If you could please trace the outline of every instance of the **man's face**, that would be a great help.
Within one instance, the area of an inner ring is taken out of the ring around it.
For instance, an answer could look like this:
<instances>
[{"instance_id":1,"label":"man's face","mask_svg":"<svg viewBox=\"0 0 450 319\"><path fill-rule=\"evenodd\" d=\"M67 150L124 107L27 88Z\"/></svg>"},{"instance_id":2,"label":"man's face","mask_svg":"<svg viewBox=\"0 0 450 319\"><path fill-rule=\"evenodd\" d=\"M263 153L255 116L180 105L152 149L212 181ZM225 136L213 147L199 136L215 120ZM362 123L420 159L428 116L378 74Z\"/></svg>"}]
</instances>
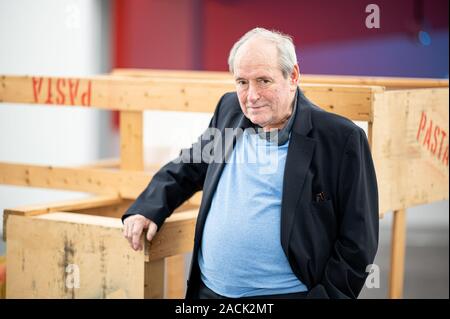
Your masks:
<instances>
[{"instance_id":1,"label":"man's face","mask_svg":"<svg viewBox=\"0 0 450 319\"><path fill-rule=\"evenodd\" d=\"M298 73L298 66L295 67L292 75L285 79L279 67L278 60L278 54L276 46L270 42L259 39L251 39L242 46L238 51L235 58L234 71L234 76L236 83L236 88L241 108L244 114L251 122L260 126L267 130L274 128L282 128L291 114L292 109L291 104L295 95L297 85Z\"/></svg>"}]
</instances>

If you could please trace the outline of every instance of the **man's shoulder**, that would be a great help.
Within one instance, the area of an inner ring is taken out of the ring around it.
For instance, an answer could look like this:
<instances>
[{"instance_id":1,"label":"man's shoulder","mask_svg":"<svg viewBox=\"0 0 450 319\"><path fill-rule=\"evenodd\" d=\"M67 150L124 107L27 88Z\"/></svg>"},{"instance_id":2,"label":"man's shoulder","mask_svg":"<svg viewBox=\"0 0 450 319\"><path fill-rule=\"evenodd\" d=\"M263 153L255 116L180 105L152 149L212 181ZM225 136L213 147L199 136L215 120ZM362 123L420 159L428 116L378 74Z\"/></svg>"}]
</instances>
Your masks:
<instances>
[{"instance_id":1,"label":"man's shoulder","mask_svg":"<svg viewBox=\"0 0 450 319\"><path fill-rule=\"evenodd\" d=\"M219 104L222 105L232 106L239 109L239 102L238 97L236 92L227 92L221 97L220 102Z\"/></svg>"},{"instance_id":2,"label":"man's shoulder","mask_svg":"<svg viewBox=\"0 0 450 319\"><path fill-rule=\"evenodd\" d=\"M227 121L225 122L231 121L236 118L238 118L243 115L236 92L227 92L221 97L217 106L216 113L217 118L218 116L218 121Z\"/></svg>"}]
</instances>

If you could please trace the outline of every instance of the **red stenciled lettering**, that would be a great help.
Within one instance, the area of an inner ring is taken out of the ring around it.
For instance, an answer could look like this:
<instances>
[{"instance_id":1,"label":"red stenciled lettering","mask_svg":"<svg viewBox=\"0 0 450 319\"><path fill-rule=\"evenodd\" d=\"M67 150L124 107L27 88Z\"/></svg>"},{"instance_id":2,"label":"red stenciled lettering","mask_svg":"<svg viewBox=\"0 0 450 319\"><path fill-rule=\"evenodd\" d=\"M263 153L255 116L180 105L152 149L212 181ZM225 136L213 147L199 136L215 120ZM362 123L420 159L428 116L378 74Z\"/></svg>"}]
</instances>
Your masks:
<instances>
[{"instance_id":1,"label":"red stenciled lettering","mask_svg":"<svg viewBox=\"0 0 450 319\"><path fill-rule=\"evenodd\" d=\"M42 77L38 78L34 77L32 77L33 90L34 96L34 102L37 103L38 103L38 99L41 91L43 79Z\"/></svg>"},{"instance_id":2,"label":"red stenciled lettering","mask_svg":"<svg viewBox=\"0 0 450 319\"><path fill-rule=\"evenodd\" d=\"M422 111L421 118L416 138L418 142L419 141L420 133L425 129L426 123L427 118L425 113L426 112Z\"/></svg>"},{"instance_id":3,"label":"red stenciled lettering","mask_svg":"<svg viewBox=\"0 0 450 319\"><path fill-rule=\"evenodd\" d=\"M88 86L86 92L83 93L81 97L81 104L84 106L90 106L91 100L91 81L89 79L88 83Z\"/></svg>"},{"instance_id":4,"label":"red stenciled lettering","mask_svg":"<svg viewBox=\"0 0 450 319\"><path fill-rule=\"evenodd\" d=\"M442 161L448 166L449 154L449 147L447 144L447 146L444 153Z\"/></svg>"},{"instance_id":5,"label":"red stenciled lettering","mask_svg":"<svg viewBox=\"0 0 450 319\"><path fill-rule=\"evenodd\" d=\"M91 106L92 88L92 80L83 80L81 88L80 87L80 79L54 78L32 77L33 93L35 103L56 104L65 104L87 106ZM84 87L84 83L86 83L86 88L83 92ZM47 85L43 84L46 80ZM45 102L43 102L43 98L45 98Z\"/></svg>"},{"instance_id":6,"label":"red stenciled lettering","mask_svg":"<svg viewBox=\"0 0 450 319\"><path fill-rule=\"evenodd\" d=\"M440 133L440 129L437 125L434 130L434 132L433 137L434 137L433 141L431 145L431 150L433 154L433 156L436 152L437 146L437 135L441 134Z\"/></svg>"},{"instance_id":7,"label":"red stenciled lettering","mask_svg":"<svg viewBox=\"0 0 450 319\"><path fill-rule=\"evenodd\" d=\"M48 87L47 98L45 102L45 104L53 104L52 99L52 79L50 78L48 78Z\"/></svg>"},{"instance_id":8,"label":"red stenciled lettering","mask_svg":"<svg viewBox=\"0 0 450 319\"><path fill-rule=\"evenodd\" d=\"M447 135L446 131L437 125L433 125L433 120L431 119L427 120L427 116L425 112L426 111L422 111L421 116L419 127L416 136L417 141L427 148L437 159L448 166L448 144L445 149L445 144ZM426 133L421 141L422 132Z\"/></svg>"},{"instance_id":9,"label":"red stenciled lettering","mask_svg":"<svg viewBox=\"0 0 450 319\"><path fill-rule=\"evenodd\" d=\"M442 148L444 140L446 136L446 132L443 130L442 129L441 134L442 136L440 146L439 148L438 159L440 159Z\"/></svg>"},{"instance_id":10,"label":"red stenciled lettering","mask_svg":"<svg viewBox=\"0 0 450 319\"><path fill-rule=\"evenodd\" d=\"M75 80L75 83L73 83L73 80L69 79L69 89L71 105L75 105L75 99L77 95L78 91L79 84L79 80Z\"/></svg>"},{"instance_id":11,"label":"red stenciled lettering","mask_svg":"<svg viewBox=\"0 0 450 319\"><path fill-rule=\"evenodd\" d=\"M423 145L427 145L427 148L429 151L430 147L430 142L431 134L432 130L433 122L434 121L430 120L430 123L428 128L426 132L424 140Z\"/></svg>"},{"instance_id":12,"label":"red stenciled lettering","mask_svg":"<svg viewBox=\"0 0 450 319\"><path fill-rule=\"evenodd\" d=\"M64 104L65 100L65 95L63 91L63 89L65 86L65 79L58 79L56 85L58 97L57 95L56 99L56 103L59 104Z\"/></svg>"}]
</instances>

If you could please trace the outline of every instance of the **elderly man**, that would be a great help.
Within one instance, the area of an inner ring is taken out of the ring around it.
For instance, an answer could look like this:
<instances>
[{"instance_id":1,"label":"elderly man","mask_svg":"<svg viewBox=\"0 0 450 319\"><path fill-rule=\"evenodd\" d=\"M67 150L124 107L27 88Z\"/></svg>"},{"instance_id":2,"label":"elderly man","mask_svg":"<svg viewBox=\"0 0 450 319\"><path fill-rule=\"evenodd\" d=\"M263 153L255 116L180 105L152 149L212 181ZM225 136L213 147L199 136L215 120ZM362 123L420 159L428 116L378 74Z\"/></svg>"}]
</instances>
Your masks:
<instances>
[{"instance_id":1,"label":"elderly man","mask_svg":"<svg viewBox=\"0 0 450 319\"><path fill-rule=\"evenodd\" d=\"M193 255L186 298L356 298L365 283L367 266L373 262L378 244L378 198L376 176L365 132L348 119L322 110L310 102L298 88L299 72L295 51L291 38L278 32L257 28L245 34L231 49L228 63L236 83L236 92L226 94L220 99L208 128L220 134L205 133L191 149L182 151L179 158L162 167L144 191L124 215L124 235L135 250L142 249L140 237L144 229L148 229L146 239L151 240L166 218L181 204L199 190L204 190L196 227ZM223 138L230 128L235 133L232 139ZM247 154L248 158L242 161L242 154Z\"/></svg>"}]
</instances>

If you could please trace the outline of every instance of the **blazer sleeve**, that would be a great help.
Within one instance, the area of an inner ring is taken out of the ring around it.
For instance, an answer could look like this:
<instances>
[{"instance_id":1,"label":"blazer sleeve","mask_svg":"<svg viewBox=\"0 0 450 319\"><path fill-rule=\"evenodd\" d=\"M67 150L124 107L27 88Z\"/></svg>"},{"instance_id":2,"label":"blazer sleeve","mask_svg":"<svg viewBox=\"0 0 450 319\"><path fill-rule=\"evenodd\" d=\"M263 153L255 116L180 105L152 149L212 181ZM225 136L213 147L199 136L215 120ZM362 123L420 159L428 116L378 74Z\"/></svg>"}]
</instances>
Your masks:
<instances>
[{"instance_id":1,"label":"blazer sleeve","mask_svg":"<svg viewBox=\"0 0 450 319\"><path fill-rule=\"evenodd\" d=\"M202 191L208 165L203 152L205 146L210 142L211 138L210 130L216 128L220 106L224 97L222 97L217 106L207 129L189 149L183 149L177 158L163 166L152 178L145 190L140 194L136 200L122 216L122 222L128 217L132 215L138 214L142 215L156 223L159 230L164 222L172 213L176 208L198 191Z\"/></svg>"},{"instance_id":2,"label":"blazer sleeve","mask_svg":"<svg viewBox=\"0 0 450 319\"><path fill-rule=\"evenodd\" d=\"M373 162L368 142L364 131L358 127L350 135L346 143L340 166L338 185L338 237L324 271L321 284L311 289L310 297L319 296L333 298L357 298L364 284L368 274L366 270L367 266L373 263L378 247L379 218L377 181Z\"/></svg>"}]
</instances>

